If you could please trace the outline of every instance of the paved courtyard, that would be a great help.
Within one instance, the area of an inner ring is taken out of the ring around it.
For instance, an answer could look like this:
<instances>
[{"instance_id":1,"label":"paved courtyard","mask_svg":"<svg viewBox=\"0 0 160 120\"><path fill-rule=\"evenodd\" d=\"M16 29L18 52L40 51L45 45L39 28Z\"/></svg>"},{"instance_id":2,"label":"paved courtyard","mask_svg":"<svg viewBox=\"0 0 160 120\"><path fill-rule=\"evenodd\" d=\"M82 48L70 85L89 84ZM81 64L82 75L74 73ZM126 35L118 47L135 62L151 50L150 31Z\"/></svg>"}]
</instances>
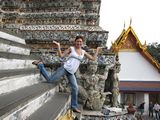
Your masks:
<instances>
[{"instance_id":1,"label":"paved courtyard","mask_svg":"<svg viewBox=\"0 0 160 120\"><path fill-rule=\"evenodd\" d=\"M144 115L143 114L142 119L137 119L140 120L160 120L160 119L156 119L155 117L149 117L148 115Z\"/></svg>"}]
</instances>

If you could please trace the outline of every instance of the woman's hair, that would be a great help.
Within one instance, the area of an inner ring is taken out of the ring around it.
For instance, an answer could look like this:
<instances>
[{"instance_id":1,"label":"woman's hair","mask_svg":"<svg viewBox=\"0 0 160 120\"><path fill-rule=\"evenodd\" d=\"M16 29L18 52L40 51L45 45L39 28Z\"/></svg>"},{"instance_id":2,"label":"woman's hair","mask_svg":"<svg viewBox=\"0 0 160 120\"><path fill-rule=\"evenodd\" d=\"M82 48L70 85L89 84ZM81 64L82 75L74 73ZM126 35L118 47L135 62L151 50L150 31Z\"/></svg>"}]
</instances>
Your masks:
<instances>
[{"instance_id":1,"label":"woman's hair","mask_svg":"<svg viewBox=\"0 0 160 120\"><path fill-rule=\"evenodd\" d=\"M84 38L81 36L76 36L75 41L78 39L82 39L83 43L84 42Z\"/></svg>"}]
</instances>

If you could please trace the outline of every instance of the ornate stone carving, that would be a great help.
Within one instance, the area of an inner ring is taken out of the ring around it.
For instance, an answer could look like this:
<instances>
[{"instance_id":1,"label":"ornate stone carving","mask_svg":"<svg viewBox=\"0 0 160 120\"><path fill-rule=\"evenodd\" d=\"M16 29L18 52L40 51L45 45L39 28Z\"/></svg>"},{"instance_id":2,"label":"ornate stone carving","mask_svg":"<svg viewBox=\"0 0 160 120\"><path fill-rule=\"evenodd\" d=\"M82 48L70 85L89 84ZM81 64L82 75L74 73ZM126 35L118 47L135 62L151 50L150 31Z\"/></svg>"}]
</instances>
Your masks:
<instances>
[{"instance_id":1,"label":"ornate stone carving","mask_svg":"<svg viewBox=\"0 0 160 120\"><path fill-rule=\"evenodd\" d=\"M80 89L79 96L80 102L82 102L85 108L93 110L100 110L102 107L105 100L105 98L108 93L104 93L103 90L104 92L104 84L107 77L107 73L105 71L103 75L101 75L96 73L97 71L98 63L96 62L92 62L90 61L86 72L83 74L80 73L80 72L76 74L79 82ZM85 95L85 99L84 97L83 95Z\"/></svg>"},{"instance_id":2,"label":"ornate stone carving","mask_svg":"<svg viewBox=\"0 0 160 120\"><path fill-rule=\"evenodd\" d=\"M110 67L108 69L109 75L105 83L105 90L103 91L108 91L112 93L112 95L109 103L105 103L108 104L112 104L113 107L117 107L119 105L118 102L119 88L119 82L118 75L117 75L120 71L120 65L118 55L117 57L116 55L114 64L110 64Z\"/></svg>"},{"instance_id":3,"label":"ornate stone carving","mask_svg":"<svg viewBox=\"0 0 160 120\"><path fill-rule=\"evenodd\" d=\"M83 30L86 31L84 30L91 31L102 31L102 28L97 26L88 26L74 25L22 25L21 27L20 25L20 30L37 30L35 31L40 30ZM91 35L90 33L90 38L91 36L90 40L94 39L95 40L94 36L98 35L96 33L92 33Z\"/></svg>"},{"instance_id":4,"label":"ornate stone carving","mask_svg":"<svg viewBox=\"0 0 160 120\"><path fill-rule=\"evenodd\" d=\"M91 47L97 47L97 45L101 45L105 46L107 38L108 38L108 33L98 26L99 24L99 15L100 1L98 0L53 0L55 1L49 0L40 0L36 1L30 0L11 0L9 1L5 0L7 1L2 1L2 12L3 16L2 19L3 25L0 26L4 29L10 29L15 32L19 34L22 34L27 41L27 43L35 43L40 41L47 42L53 40L63 41L64 40L71 40L77 35L81 35L88 39L86 39L86 43ZM91 41L97 41L92 43L91 42ZM67 34L66 31L70 31ZM58 35L56 34L58 31Z\"/></svg>"},{"instance_id":5,"label":"ornate stone carving","mask_svg":"<svg viewBox=\"0 0 160 120\"><path fill-rule=\"evenodd\" d=\"M47 19L50 18L54 18L52 19L57 18L65 18L70 17L68 18L73 17L74 18L79 17L81 12L79 11L72 11L74 12L70 11L66 11L64 12L46 12L32 13L20 13L21 17L21 18L28 19L33 19L44 18L42 19L47 18Z\"/></svg>"},{"instance_id":6,"label":"ornate stone carving","mask_svg":"<svg viewBox=\"0 0 160 120\"><path fill-rule=\"evenodd\" d=\"M105 46L108 34L104 32L94 32L95 36L94 41L90 39L90 36L88 35L92 34L92 33L85 31L55 31L57 32L53 31L34 31L36 32L28 31L22 31L23 36L28 36L24 39L26 39L27 43L42 43L46 41L46 42L48 41L49 42L53 40L56 40L61 42L62 41L74 41L75 37L75 36L79 35L84 36L85 41L86 39L86 44L94 48L98 46L93 47L95 46L91 43L94 43L95 41L95 45L100 45ZM96 36L101 36L101 39L100 37L98 37ZM103 37L104 37L103 40L102 37ZM91 44L93 45L90 45Z\"/></svg>"}]
</instances>

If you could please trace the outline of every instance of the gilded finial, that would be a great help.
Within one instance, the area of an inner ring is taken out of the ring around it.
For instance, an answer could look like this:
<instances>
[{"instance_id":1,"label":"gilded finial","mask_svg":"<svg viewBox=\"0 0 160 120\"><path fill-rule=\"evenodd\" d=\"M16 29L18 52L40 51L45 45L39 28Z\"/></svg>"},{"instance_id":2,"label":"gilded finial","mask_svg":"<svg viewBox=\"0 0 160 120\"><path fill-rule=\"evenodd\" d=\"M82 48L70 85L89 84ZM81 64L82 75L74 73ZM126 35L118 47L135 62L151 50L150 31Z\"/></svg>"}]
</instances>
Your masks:
<instances>
[{"instance_id":1,"label":"gilded finial","mask_svg":"<svg viewBox=\"0 0 160 120\"><path fill-rule=\"evenodd\" d=\"M132 23L132 17L130 17L130 27Z\"/></svg>"},{"instance_id":2,"label":"gilded finial","mask_svg":"<svg viewBox=\"0 0 160 120\"><path fill-rule=\"evenodd\" d=\"M146 46L146 39L144 45Z\"/></svg>"},{"instance_id":3,"label":"gilded finial","mask_svg":"<svg viewBox=\"0 0 160 120\"><path fill-rule=\"evenodd\" d=\"M143 49L146 50L147 48L146 39L145 42L143 46Z\"/></svg>"},{"instance_id":4,"label":"gilded finial","mask_svg":"<svg viewBox=\"0 0 160 120\"><path fill-rule=\"evenodd\" d=\"M122 29L125 29L125 20L124 23L124 28Z\"/></svg>"}]
</instances>

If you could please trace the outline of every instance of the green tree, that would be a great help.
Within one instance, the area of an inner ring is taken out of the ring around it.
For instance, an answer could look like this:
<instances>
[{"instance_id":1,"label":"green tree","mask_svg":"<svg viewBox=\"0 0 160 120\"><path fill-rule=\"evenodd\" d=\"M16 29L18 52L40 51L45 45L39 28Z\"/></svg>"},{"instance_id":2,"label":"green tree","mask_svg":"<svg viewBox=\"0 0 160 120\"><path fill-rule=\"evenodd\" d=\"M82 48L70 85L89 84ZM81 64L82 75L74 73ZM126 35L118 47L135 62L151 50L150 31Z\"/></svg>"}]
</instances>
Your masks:
<instances>
[{"instance_id":1,"label":"green tree","mask_svg":"<svg viewBox=\"0 0 160 120\"><path fill-rule=\"evenodd\" d=\"M160 44L159 44L156 42L152 43L149 43L147 47L148 52L149 52L154 59L159 63L160 63Z\"/></svg>"}]
</instances>

